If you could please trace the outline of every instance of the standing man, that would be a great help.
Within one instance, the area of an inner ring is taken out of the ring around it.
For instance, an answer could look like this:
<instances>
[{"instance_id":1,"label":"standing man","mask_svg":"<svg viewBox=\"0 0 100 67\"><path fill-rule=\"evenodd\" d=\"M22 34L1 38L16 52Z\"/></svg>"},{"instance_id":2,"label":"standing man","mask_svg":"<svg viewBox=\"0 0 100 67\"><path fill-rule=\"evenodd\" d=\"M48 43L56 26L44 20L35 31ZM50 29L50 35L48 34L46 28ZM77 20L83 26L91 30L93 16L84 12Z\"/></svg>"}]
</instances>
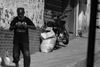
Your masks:
<instances>
[{"instance_id":1,"label":"standing man","mask_svg":"<svg viewBox=\"0 0 100 67\"><path fill-rule=\"evenodd\" d=\"M30 19L23 15L25 14L24 8L21 7L17 9L17 15L19 15L15 17L11 22L10 26L10 30L14 30L14 34L13 45L14 43L13 48L13 62L15 63L16 67L19 67L19 63L18 63L20 59L20 50L22 52L24 60L24 67L30 67L30 57L29 44L29 40L28 31L29 27L31 29L36 29L35 25L33 23Z\"/></svg>"}]
</instances>

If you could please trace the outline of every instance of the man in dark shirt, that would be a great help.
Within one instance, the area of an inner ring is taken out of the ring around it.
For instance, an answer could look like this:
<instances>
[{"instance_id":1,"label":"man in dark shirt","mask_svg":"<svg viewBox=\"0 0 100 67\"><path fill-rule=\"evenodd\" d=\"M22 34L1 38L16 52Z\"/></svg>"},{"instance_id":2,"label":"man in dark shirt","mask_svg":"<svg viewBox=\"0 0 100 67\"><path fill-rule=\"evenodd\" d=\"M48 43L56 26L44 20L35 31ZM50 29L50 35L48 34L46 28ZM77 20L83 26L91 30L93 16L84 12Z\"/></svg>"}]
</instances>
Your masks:
<instances>
[{"instance_id":1,"label":"man in dark shirt","mask_svg":"<svg viewBox=\"0 0 100 67\"><path fill-rule=\"evenodd\" d=\"M14 34L13 45L14 43L13 48L13 61L16 65L16 67L19 67L18 61L20 60L20 50L22 52L24 59L24 67L30 67L30 58L29 43L29 39L28 30L29 28L34 29L36 29L35 26L31 20L25 16L24 15L25 13L24 8L21 7L17 9L17 15L19 15L15 17L11 22L10 26L10 30L14 30Z\"/></svg>"}]
</instances>

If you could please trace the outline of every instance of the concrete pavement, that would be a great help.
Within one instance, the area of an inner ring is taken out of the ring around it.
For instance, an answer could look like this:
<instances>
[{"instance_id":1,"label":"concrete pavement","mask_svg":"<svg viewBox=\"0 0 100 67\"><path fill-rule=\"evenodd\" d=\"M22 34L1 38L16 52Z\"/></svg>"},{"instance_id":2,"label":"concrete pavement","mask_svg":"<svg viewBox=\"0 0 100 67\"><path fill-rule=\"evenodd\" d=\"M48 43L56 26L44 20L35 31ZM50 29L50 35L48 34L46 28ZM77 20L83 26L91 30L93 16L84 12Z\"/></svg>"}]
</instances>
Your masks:
<instances>
[{"instance_id":1,"label":"concrete pavement","mask_svg":"<svg viewBox=\"0 0 100 67\"><path fill-rule=\"evenodd\" d=\"M31 67L85 67L87 53L87 49L88 39L87 40L88 36L88 33L86 33L82 36L84 37L79 38L81 37L76 37L75 39L71 40L69 44L65 47L63 47L57 50L52 51L54 52L48 53L44 53L38 52L32 55L31 56ZM95 50L96 56L95 63L98 59L100 55L96 52L100 51L100 47L99 43L100 45L99 39L100 41L100 34L99 30L97 30L96 35L96 43ZM23 67L23 63L22 60L23 62L23 58L20 62L20 67Z\"/></svg>"},{"instance_id":2,"label":"concrete pavement","mask_svg":"<svg viewBox=\"0 0 100 67\"><path fill-rule=\"evenodd\" d=\"M75 39L71 40L70 40L69 44L65 47L63 47L57 50L52 51L54 52L48 53L44 53L38 52L32 55L31 56L31 66L29 67L85 67L86 65L87 48L88 41L87 37L88 39L88 33L86 33L82 36L84 37L79 38L81 37L76 37ZM96 33L96 38L95 53L96 53L95 56L95 61L96 63L99 59L100 61L99 57L100 59L100 30L97 30ZM19 63L20 63L20 67L23 67L23 59L21 59Z\"/></svg>"}]
</instances>

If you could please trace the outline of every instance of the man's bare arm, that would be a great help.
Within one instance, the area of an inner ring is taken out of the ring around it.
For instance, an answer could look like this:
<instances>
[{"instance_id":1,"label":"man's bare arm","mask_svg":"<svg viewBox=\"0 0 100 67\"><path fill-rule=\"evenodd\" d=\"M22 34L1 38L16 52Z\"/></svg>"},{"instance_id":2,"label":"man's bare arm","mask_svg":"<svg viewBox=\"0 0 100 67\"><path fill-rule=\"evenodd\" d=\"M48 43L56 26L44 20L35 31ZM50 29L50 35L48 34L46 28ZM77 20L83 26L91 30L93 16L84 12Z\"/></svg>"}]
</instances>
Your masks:
<instances>
[{"instance_id":1,"label":"man's bare arm","mask_svg":"<svg viewBox=\"0 0 100 67\"><path fill-rule=\"evenodd\" d=\"M35 31L36 27L32 25L29 25L23 24L23 27L26 28L34 29Z\"/></svg>"},{"instance_id":2,"label":"man's bare arm","mask_svg":"<svg viewBox=\"0 0 100 67\"><path fill-rule=\"evenodd\" d=\"M36 27L34 26L28 25L28 28L36 30Z\"/></svg>"}]
</instances>

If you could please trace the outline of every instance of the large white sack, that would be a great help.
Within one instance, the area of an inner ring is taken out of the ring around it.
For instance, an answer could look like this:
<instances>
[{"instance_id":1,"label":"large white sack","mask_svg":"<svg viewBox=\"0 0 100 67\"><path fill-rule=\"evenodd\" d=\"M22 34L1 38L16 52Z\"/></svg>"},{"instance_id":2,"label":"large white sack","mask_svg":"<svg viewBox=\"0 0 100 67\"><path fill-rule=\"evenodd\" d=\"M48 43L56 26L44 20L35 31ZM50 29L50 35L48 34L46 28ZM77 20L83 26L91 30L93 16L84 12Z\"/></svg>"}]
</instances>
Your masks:
<instances>
[{"instance_id":1,"label":"large white sack","mask_svg":"<svg viewBox=\"0 0 100 67\"><path fill-rule=\"evenodd\" d=\"M41 44L41 52L43 52L47 53L52 51L55 45L56 41L56 37L52 38L51 38L43 40Z\"/></svg>"},{"instance_id":2,"label":"large white sack","mask_svg":"<svg viewBox=\"0 0 100 67\"><path fill-rule=\"evenodd\" d=\"M41 35L44 39L52 37L56 36L55 35L55 34L53 30L49 31L51 32L45 32L41 33Z\"/></svg>"}]
</instances>

